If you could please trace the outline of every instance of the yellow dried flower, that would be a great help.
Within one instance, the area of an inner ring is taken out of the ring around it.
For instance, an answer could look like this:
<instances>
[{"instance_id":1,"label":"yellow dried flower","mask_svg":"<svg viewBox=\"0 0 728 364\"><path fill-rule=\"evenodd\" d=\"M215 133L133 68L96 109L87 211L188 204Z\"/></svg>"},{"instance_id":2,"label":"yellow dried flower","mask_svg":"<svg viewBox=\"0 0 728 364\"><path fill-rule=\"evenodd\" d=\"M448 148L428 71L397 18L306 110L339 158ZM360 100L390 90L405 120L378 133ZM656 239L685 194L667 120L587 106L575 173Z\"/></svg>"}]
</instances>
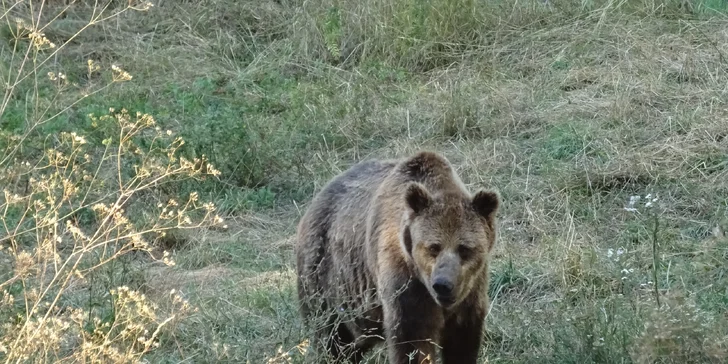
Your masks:
<instances>
[{"instance_id":1,"label":"yellow dried flower","mask_svg":"<svg viewBox=\"0 0 728 364\"><path fill-rule=\"evenodd\" d=\"M119 67L115 65L112 65L112 80L115 82L123 82L128 81L132 79L132 77L130 74Z\"/></svg>"}]
</instances>

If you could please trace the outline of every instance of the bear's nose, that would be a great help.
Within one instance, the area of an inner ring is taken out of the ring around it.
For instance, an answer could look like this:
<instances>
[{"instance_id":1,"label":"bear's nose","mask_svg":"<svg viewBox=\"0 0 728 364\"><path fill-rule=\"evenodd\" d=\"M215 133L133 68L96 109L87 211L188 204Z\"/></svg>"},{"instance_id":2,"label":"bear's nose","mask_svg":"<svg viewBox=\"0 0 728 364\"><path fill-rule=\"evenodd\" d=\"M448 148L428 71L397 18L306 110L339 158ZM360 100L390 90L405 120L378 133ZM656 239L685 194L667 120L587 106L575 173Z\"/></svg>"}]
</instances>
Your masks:
<instances>
[{"instance_id":1,"label":"bear's nose","mask_svg":"<svg viewBox=\"0 0 728 364\"><path fill-rule=\"evenodd\" d=\"M439 295L443 296L447 296L451 295L453 288L453 284L445 279L441 278L436 278L433 283L433 288L435 292Z\"/></svg>"}]
</instances>

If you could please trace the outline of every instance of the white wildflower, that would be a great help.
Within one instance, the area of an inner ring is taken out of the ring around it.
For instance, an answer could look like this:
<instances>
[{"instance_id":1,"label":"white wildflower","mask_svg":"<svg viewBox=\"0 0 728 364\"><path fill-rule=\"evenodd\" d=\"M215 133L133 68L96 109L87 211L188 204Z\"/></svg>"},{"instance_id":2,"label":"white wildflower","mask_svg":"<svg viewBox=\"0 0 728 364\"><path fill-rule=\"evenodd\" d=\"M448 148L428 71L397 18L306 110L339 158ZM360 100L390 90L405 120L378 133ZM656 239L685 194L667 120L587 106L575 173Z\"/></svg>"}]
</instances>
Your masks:
<instances>
[{"instance_id":1,"label":"white wildflower","mask_svg":"<svg viewBox=\"0 0 728 364\"><path fill-rule=\"evenodd\" d=\"M635 196L630 196L630 199L627 207L624 207L625 210L631 212L638 212L637 207L636 209L635 205L641 198L641 196L637 195Z\"/></svg>"}]
</instances>

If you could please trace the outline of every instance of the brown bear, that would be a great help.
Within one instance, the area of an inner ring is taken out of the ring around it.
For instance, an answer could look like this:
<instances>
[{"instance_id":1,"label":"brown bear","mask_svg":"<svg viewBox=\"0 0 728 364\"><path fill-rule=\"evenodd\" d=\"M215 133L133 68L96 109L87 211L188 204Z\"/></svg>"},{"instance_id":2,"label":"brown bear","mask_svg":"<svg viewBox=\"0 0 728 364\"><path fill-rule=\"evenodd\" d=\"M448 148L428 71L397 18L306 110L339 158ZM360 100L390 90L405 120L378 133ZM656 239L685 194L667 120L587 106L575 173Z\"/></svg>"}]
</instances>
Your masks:
<instances>
[{"instance_id":1,"label":"brown bear","mask_svg":"<svg viewBox=\"0 0 728 364\"><path fill-rule=\"evenodd\" d=\"M340 363L346 359L358 364L369 350L379 343L385 342L390 363L434 363L439 347L444 364L463 364L476 363L480 347L485 316L488 309L488 260L496 238L496 216L500 199L496 192L480 191L471 196L448 160L439 154L423 151L402 160L370 160L358 163L329 182L315 197L298 225L296 249L298 282L297 286L301 313L307 326L315 330L313 342Z\"/></svg>"}]
</instances>

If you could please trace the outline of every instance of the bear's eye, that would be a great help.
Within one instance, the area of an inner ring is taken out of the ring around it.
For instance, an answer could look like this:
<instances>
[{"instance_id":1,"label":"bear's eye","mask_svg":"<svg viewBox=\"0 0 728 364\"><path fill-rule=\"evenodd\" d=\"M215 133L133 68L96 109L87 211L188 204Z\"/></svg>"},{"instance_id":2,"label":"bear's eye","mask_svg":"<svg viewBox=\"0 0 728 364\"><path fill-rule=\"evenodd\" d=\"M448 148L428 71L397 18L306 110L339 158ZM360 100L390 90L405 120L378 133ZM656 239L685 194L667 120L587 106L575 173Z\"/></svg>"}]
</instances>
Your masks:
<instances>
[{"instance_id":1,"label":"bear's eye","mask_svg":"<svg viewBox=\"0 0 728 364\"><path fill-rule=\"evenodd\" d=\"M461 259L466 260L472 256L473 254L473 249L469 247L462 245L461 244L458 248L458 252L461 258Z\"/></svg>"},{"instance_id":2,"label":"bear's eye","mask_svg":"<svg viewBox=\"0 0 728 364\"><path fill-rule=\"evenodd\" d=\"M440 245L436 244L435 244L428 246L428 250L430 253L431 254L435 256L438 255L441 249Z\"/></svg>"}]
</instances>

